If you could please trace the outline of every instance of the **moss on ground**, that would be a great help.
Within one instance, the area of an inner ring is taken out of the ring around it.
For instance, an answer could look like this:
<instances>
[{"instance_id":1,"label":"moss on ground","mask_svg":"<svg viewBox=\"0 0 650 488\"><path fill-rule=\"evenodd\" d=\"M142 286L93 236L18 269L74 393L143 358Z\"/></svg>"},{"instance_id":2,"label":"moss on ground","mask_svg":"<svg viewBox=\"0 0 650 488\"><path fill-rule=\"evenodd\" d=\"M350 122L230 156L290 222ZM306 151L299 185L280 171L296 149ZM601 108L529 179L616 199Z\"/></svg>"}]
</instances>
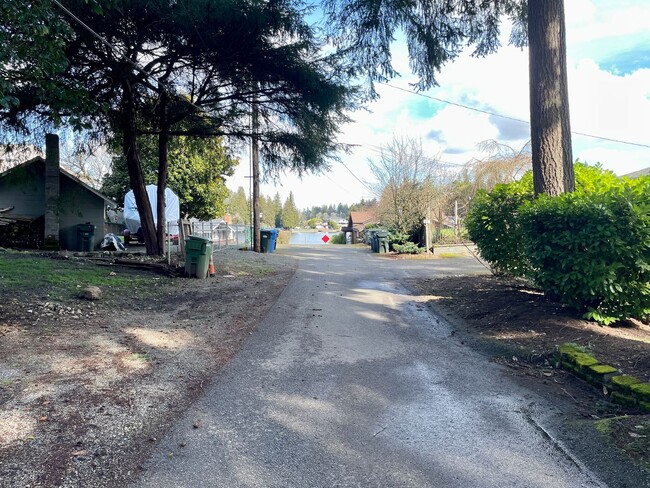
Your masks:
<instances>
[{"instance_id":1,"label":"moss on ground","mask_svg":"<svg viewBox=\"0 0 650 488\"><path fill-rule=\"evenodd\" d=\"M650 467L650 421L647 417L627 416L627 415L598 420L595 425L597 431L617 447L635 460L640 464L647 469Z\"/></svg>"}]
</instances>

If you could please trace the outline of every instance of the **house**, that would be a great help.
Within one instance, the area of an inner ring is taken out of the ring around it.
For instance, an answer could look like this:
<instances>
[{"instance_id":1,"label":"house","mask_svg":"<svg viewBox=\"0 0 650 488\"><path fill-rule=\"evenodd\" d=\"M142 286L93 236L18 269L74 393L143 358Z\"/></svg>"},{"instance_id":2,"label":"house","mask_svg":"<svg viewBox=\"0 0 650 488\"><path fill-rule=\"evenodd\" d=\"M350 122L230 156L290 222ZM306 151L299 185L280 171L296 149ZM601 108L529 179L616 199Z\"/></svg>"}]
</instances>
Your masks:
<instances>
[{"instance_id":1,"label":"house","mask_svg":"<svg viewBox=\"0 0 650 488\"><path fill-rule=\"evenodd\" d=\"M650 167L646 168L623 175L623 177L628 177L626 178L634 179L638 178L642 176L646 176L650 174Z\"/></svg>"},{"instance_id":2,"label":"house","mask_svg":"<svg viewBox=\"0 0 650 488\"><path fill-rule=\"evenodd\" d=\"M71 250L80 250L77 225L88 224L95 226L93 248L97 249L105 233L114 232L113 225L107 221L107 207L117 207L115 202L86 184L64 169L60 167L58 155L58 137L54 136L55 140L48 136L48 146L46 159L38 156L0 173L0 245L39 248Z\"/></svg>"},{"instance_id":3,"label":"house","mask_svg":"<svg viewBox=\"0 0 650 488\"><path fill-rule=\"evenodd\" d=\"M375 212L371 210L368 211L350 212L347 224L347 226L341 228L341 231L346 233L346 242L350 242L354 244L359 242L363 242L363 234L366 226L372 224L378 224L379 220ZM347 233L351 234L349 240L348 238Z\"/></svg>"}]
</instances>

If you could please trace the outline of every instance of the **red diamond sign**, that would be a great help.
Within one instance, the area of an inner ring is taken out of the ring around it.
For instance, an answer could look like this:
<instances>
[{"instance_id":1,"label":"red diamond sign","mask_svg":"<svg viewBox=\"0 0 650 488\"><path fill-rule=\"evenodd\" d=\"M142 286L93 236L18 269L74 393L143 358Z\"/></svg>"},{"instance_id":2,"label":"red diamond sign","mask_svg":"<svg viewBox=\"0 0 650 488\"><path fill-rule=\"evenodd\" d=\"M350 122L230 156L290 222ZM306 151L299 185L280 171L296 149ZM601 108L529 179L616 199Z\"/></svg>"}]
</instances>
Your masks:
<instances>
[{"instance_id":1,"label":"red diamond sign","mask_svg":"<svg viewBox=\"0 0 650 488\"><path fill-rule=\"evenodd\" d=\"M329 242L330 238L329 239L328 235L324 235L322 238L322 241L327 244Z\"/></svg>"}]
</instances>

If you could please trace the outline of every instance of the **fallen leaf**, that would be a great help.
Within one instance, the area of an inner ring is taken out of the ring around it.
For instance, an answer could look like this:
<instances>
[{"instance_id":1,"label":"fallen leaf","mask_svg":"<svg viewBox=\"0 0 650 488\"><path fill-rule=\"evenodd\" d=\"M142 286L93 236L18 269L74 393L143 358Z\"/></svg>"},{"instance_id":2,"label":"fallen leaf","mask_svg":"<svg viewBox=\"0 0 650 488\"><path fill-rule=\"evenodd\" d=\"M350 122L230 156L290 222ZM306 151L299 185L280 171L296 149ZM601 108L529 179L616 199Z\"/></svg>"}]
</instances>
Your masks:
<instances>
[{"instance_id":1,"label":"fallen leaf","mask_svg":"<svg viewBox=\"0 0 650 488\"><path fill-rule=\"evenodd\" d=\"M71 452L73 453L70 454L75 457L86 456L87 454L87 450L79 450Z\"/></svg>"},{"instance_id":2,"label":"fallen leaf","mask_svg":"<svg viewBox=\"0 0 650 488\"><path fill-rule=\"evenodd\" d=\"M41 416L43 417L39 417L38 420L40 422L44 422L48 420L48 417L46 416Z\"/></svg>"},{"instance_id":3,"label":"fallen leaf","mask_svg":"<svg viewBox=\"0 0 650 488\"><path fill-rule=\"evenodd\" d=\"M544 372L543 375L549 377L553 376L553 373L551 372Z\"/></svg>"},{"instance_id":4,"label":"fallen leaf","mask_svg":"<svg viewBox=\"0 0 650 488\"><path fill-rule=\"evenodd\" d=\"M603 393L604 395L608 395L609 393L609 392L606 386L603 385Z\"/></svg>"}]
</instances>

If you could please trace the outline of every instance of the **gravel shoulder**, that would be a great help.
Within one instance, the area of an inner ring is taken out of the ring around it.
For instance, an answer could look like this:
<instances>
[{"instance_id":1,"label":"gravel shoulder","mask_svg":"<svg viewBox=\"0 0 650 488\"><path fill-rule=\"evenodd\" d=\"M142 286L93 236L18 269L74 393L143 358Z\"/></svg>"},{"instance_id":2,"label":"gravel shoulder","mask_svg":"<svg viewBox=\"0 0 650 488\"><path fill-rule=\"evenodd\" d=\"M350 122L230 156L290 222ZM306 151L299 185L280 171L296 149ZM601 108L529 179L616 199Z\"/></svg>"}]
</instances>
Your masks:
<instances>
[{"instance_id":1,"label":"gravel shoulder","mask_svg":"<svg viewBox=\"0 0 650 488\"><path fill-rule=\"evenodd\" d=\"M103 286L104 298L94 303L64 295L53 299L47 288L20 289L3 286L0 304L0 487L123 486L136 475L149 452L174 421L197 397L241 347L283 290L295 271L295 263L290 257L277 254L259 254L235 249L215 254L216 276L205 280L171 278L147 271L138 271L117 267L106 268L106 275L134 281L133 287L120 287L118 292ZM35 258L24 253L11 259ZM80 259L79 265L95 266Z\"/></svg>"}]
</instances>

